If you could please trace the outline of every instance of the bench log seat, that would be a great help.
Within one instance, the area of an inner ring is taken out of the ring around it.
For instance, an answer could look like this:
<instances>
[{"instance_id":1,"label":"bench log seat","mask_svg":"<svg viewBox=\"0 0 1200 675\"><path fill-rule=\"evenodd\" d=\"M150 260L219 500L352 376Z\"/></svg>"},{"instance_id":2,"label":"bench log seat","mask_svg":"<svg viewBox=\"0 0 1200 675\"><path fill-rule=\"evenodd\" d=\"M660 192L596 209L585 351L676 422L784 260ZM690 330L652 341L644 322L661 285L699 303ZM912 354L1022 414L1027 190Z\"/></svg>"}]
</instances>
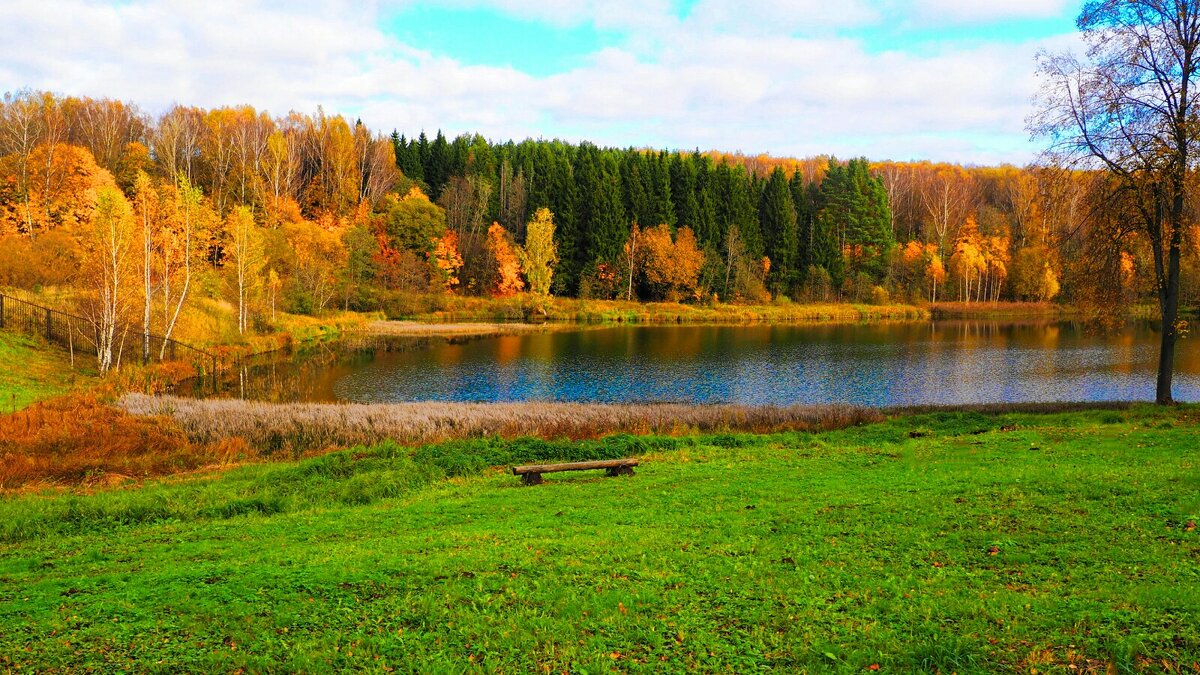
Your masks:
<instances>
[{"instance_id":1,"label":"bench log seat","mask_svg":"<svg viewBox=\"0 0 1200 675\"><path fill-rule=\"evenodd\" d=\"M601 469L605 469L608 476L634 475L634 467L639 466L639 461L635 459L620 459L616 460L607 460L552 464L529 465L512 467L512 474L521 476L525 485L537 485L543 482L541 474L559 472Z\"/></svg>"}]
</instances>

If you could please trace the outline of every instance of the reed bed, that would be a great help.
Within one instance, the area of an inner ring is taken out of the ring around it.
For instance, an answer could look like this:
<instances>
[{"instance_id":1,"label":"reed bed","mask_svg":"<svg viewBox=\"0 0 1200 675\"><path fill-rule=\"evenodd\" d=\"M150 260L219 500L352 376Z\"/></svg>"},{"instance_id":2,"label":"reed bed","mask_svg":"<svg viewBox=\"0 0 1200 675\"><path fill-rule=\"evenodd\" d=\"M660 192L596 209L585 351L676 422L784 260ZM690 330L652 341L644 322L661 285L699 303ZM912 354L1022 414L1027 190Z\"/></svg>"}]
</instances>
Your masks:
<instances>
[{"instance_id":1,"label":"reed bed","mask_svg":"<svg viewBox=\"0 0 1200 675\"><path fill-rule=\"evenodd\" d=\"M747 323L858 323L862 322L927 320L930 315L926 309L910 305L868 305L841 303L794 303L785 301L764 305L747 305L718 303L702 304L561 298L557 297L541 298L527 294L504 298L485 298L447 294L401 294L390 295L384 303L385 314L390 318L429 323L489 322L496 323L526 322L577 323L689 324L706 323L742 324Z\"/></svg>"},{"instance_id":2,"label":"reed bed","mask_svg":"<svg viewBox=\"0 0 1200 675\"><path fill-rule=\"evenodd\" d=\"M940 302L929 307L929 311L933 319L1053 319L1071 315L1078 312L1073 308L1049 302Z\"/></svg>"},{"instance_id":3,"label":"reed bed","mask_svg":"<svg viewBox=\"0 0 1200 675\"><path fill-rule=\"evenodd\" d=\"M546 332L553 329L559 330L571 327L560 324L502 323L437 323L390 320L373 321L359 331L371 335L410 337L487 337Z\"/></svg>"},{"instance_id":4,"label":"reed bed","mask_svg":"<svg viewBox=\"0 0 1200 675\"><path fill-rule=\"evenodd\" d=\"M584 439L619 433L648 433L667 434L722 431L772 432L790 430L830 430L883 420L883 415L876 410L845 405L776 407L770 406L658 404L597 404L542 402L500 403L460 403L438 402L383 404L278 404L227 399L196 399L128 394L118 404L133 415L172 418L194 443L208 444L239 437L268 457L283 454L294 456L326 448L375 443L387 439L407 444L426 443L462 438L538 436L544 438Z\"/></svg>"}]
</instances>

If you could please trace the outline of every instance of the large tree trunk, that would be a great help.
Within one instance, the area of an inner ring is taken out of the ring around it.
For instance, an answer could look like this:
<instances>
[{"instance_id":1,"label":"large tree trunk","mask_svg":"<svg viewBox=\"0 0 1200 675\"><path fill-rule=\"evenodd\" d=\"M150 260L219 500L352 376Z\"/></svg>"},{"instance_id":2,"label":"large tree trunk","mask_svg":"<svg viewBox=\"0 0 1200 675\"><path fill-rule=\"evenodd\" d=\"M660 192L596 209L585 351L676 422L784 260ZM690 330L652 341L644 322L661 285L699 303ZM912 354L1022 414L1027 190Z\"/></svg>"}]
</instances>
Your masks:
<instances>
[{"instance_id":1,"label":"large tree trunk","mask_svg":"<svg viewBox=\"0 0 1200 675\"><path fill-rule=\"evenodd\" d=\"M1172 229L1167 256L1167 265L1166 274L1159 293L1162 324L1156 392L1156 403L1162 405L1174 404L1172 389L1174 356L1178 335L1178 321L1180 288L1181 227L1175 225ZM1182 207L1178 205L1178 210L1182 213ZM1182 203L1182 197L1177 200Z\"/></svg>"},{"instance_id":2,"label":"large tree trunk","mask_svg":"<svg viewBox=\"0 0 1200 675\"><path fill-rule=\"evenodd\" d=\"M1165 307L1162 312L1163 326L1161 337L1156 390L1156 403L1162 405L1169 405L1174 403L1172 392L1173 372L1173 365L1176 342L1176 332L1174 324L1177 319L1177 297L1175 300L1176 308Z\"/></svg>"}]
</instances>

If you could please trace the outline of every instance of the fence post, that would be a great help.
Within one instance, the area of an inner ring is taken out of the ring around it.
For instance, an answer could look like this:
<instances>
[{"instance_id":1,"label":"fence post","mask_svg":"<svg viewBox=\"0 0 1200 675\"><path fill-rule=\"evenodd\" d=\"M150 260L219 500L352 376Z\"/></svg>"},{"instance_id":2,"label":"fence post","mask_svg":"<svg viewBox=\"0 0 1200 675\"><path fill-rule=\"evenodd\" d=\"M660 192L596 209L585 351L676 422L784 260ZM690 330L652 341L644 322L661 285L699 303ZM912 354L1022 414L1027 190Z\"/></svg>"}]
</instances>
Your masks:
<instances>
[{"instance_id":1,"label":"fence post","mask_svg":"<svg viewBox=\"0 0 1200 675\"><path fill-rule=\"evenodd\" d=\"M47 342L52 341L52 312L48 307L45 311L45 333Z\"/></svg>"},{"instance_id":2,"label":"fence post","mask_svg":"<svg viewBox=\"0 0 1200 675\"><path fill-rule=\"evenodd\" d=\"M0 293L0 329L3 329L5 324L4 313L4 304L5 296Z\"/></svg>"}]
</instances>

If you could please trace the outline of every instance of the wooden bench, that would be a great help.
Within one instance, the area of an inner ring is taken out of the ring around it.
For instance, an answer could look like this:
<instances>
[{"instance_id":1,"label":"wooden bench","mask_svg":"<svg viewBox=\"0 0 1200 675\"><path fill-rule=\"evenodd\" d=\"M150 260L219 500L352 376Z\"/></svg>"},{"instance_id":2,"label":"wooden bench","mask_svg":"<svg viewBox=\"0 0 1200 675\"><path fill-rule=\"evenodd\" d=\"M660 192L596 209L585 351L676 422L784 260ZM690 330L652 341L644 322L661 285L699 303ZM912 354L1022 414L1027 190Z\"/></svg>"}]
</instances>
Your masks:
<instances>
[{"instance_id":1,"label":"wooden bench","mask_svg":"<svg viewBox=\"0 0 1200 675\"><path fill-rule=\"evenodd\" d=\"M522 476L524 485L537 485L543 482L541 474L558 472L602 469L606 469L608 476L634 475L634 467L639 466L639 461L635 459L620 459L616 460L591 461L568 463L518 466L511 467L514 475Z\"/></svg>"}]
</instances>

